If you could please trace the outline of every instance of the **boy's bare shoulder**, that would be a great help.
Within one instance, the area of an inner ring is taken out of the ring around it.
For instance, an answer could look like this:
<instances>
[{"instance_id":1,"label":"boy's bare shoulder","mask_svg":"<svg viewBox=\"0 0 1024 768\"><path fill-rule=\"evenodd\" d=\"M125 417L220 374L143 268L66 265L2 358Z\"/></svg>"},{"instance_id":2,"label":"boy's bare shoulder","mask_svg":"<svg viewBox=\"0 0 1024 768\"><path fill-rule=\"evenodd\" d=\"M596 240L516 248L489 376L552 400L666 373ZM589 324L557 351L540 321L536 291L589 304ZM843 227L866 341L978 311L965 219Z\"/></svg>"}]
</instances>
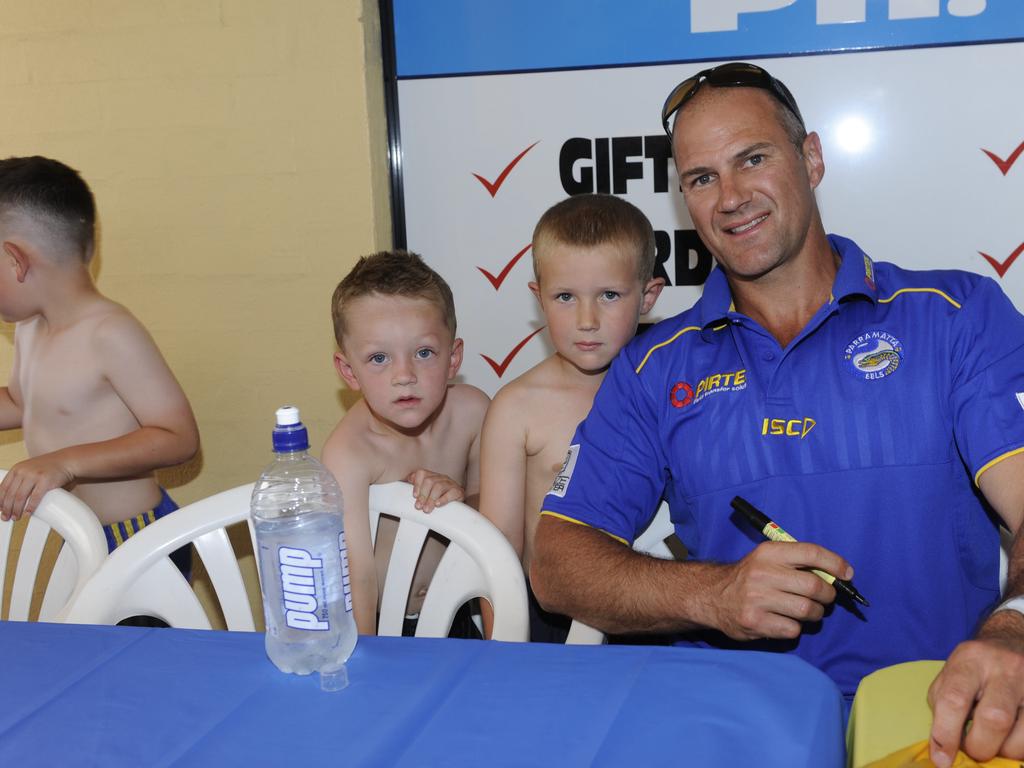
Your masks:
<instances>
[{"instance_id":1,"label":"boy's bare shoulder","mask_svg":"<svg viewBox=\"0 0 1024 768\"><path fill-rule=\"evenodd\" d=\"M377 448L370 436L369 412L363 400L358 400L343 416L326 440L321 453L321 461L336 474L343 473L350 477L361 477L370 478L374 476L377 453Z\"/></svg>"},{"instance_id":2,"label":"boy's bare shoulder","mask_svg":"<svg viewBox=\"0 0 1024 768\"><path fill-rule=\"evenodd\" d=\"M460 419L466 417L470 418L477 416L482 420L491 402L489 396L477 387L463 383L458 383L450 386L447 395L446 407L459 412Z\"/></svg>"},{"instance_id":3,"label":"boy's bare shoulder","mask_svg":"<svg viewBox=\"0 0 1024 768\"><path fill-rule=\"evenodd\" d=\"M326 440L324 447L324 455L329 450L333 453L339 453L343 455L356 455L366 450L373 443L369 438L370 434L369 411L363 400L358 400L353 406L349 408L339 421Z\"/></svg>"},{"instance_id":4,"label":"boy's bare shoulder","mask_svg":"<svg viewBox=\"0 0 1024 768\"><path fill-rule=\"evenodd\" d=\"M565 389L556 358L552 355L508 383L499 390L494 399L494 405L501 408L518 407L534 404L538 398L551 396Z\"/></svg>"},{"instance_id":5,"label":"boy's bare shoulder","mask_svg":"<svg viewBox=\"0 0 1024 768\"><path fill-rule=\"evenodd\" d=\"M77 323L82 332L88 335L97 346L104 347L115 346L125 344L136 345L140 344L149 345L153 344L151 335L142 323L132 312L122 305L106 298L101 297L82 314Z\"/></svg>"}]
</instances>

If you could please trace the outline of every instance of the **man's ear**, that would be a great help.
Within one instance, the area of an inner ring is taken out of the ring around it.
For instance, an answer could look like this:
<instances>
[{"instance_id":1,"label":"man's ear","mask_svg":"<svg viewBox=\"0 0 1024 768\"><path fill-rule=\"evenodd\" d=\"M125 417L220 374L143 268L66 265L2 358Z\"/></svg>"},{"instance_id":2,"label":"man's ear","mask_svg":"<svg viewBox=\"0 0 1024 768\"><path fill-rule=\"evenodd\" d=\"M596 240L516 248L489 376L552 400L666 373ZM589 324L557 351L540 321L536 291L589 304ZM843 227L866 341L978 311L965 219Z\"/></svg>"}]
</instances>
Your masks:
<instances>
[{"instance_id":1,"label":"man's ear","mask_svg":"<svg viewBox=\"0 0 1024 768\"><path fill-rule=\"evenodd\" d=\"M802 154L811 188L815 189L820 183L824 175L825 169L820 139L816 132L810 132L805 138L802 147Z\"/></svg>"},{"instance_id":2,"label":"man's ear","mask_svg":"<svg viewBox=\"0 0 1024 768\"><path fill-rule=\"evenodd\" d=\"M529 288L539 302L541 302L541 297L539 283L532 281L528 283Z\"/></svg>"},{"instance_id":3,"label":"man's ear","mask_svg":"<svg viewBox=\"0 0 1024 768\"><path fill-rule=\"evenodd\" d=\"M453 342L448 372L448 380L454 379L458 372L462 364L464 351L463 346L463 340L457 337Z\"/></svg>"},{"instance_id":4,"label":"man's ear","mask_svg":"<svg viewBox=\"0 0 1024 768\"><path fill-rule=\"evenodd\" d=\"M339 351L334 353L334 365L339 375L345 383L351 390L356 391L360 390L359 382L354 373L351 366L343 352Z\"/></svg>"},{"instance_id":5,"label":"man's ear","mask_svg":"<svg viewBox=\"0 0 1024 768\"><path fill-rule=\"evenodd\" d=\"M28 256L21 246L11 241L3 241L3 250L8 258L17 278L18 282L24 282L30 270L30 262Z\"/></svg>"},{"instance_id":6,"label":"man's ear","mask_svg":"<svg viewBox=\"0 0 1024 768\"><path fill-rule=\"evenodd\" d=\"M656 277L647 282L643 289L642 302L640 312L641 315L647 314L653 307L665 286L664 278Z\"/></svg>"}]
</instances>

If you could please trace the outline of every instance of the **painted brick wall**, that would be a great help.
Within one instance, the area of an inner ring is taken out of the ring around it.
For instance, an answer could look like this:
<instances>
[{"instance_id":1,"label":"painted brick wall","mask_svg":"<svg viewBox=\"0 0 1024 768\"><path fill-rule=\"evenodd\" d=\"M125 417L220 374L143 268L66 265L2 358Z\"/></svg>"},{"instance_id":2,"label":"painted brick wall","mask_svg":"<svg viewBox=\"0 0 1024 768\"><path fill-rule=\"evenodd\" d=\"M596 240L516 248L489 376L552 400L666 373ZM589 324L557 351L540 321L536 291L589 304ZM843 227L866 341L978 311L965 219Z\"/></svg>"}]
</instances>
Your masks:
<instances>
[{"instance_id":1,"label":"painted brick wall","mask_svg":"<svg viewBox=\"0 0 1024 768\"><path fill-rule=\"evenodd\" d=\"M100 245L93 271L103 292L131 309L151 331L191 400L202 434L202 457L185 468L160 475L181 504L254 479L270 457L269 436L275 407L289 402L301 406L316 453L352 396L343 393L331 362L334 345L328 306L333 288L359 255L389 246L385 127L380 82L379 26L375 0L0 0L0 156L45 154L77 167L95 191L100 217ZM25 455L19 432L0 433L0 466L9 466ZM6 382L12 358L13 326L0 326L0 377Z\"/></svg>"}]
</instances>

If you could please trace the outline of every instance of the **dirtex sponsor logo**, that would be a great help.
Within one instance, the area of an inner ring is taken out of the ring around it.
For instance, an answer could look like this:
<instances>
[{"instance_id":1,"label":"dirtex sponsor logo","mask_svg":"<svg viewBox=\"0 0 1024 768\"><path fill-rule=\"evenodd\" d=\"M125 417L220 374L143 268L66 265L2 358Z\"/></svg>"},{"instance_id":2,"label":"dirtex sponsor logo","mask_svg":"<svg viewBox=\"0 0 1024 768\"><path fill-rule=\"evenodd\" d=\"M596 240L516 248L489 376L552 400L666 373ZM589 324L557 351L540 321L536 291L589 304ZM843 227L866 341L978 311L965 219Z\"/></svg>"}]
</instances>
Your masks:
<instances>
[{"instance_id":1,"label":"dirtex sponsor logo","mask_svg":"<svg viewBox=\"0 0 1024 768\"><path fill-rule=\"evenodd\" d=\"M670 390L669 397L671 404L678 409L700 401L710 395L723 392L744 390L747 386L746 377L746 368L735 371L716 373L707 376L701 379L695 388L683 381L676 382Z\"/></svg>"},{"instance_id":2,"label":"dirtex sponsor logo","mask_svg":"<svg viewBox=\"0 0 1024 768\"><path fill-rule=\"evenodd\" d=\"M884 378L894 373L903 362L904 352L902 343L894 336L884 331L871 331L854 338L844 349L844 359L850 371L864 380L875 380Z\"/></svg>"}]
</instances>

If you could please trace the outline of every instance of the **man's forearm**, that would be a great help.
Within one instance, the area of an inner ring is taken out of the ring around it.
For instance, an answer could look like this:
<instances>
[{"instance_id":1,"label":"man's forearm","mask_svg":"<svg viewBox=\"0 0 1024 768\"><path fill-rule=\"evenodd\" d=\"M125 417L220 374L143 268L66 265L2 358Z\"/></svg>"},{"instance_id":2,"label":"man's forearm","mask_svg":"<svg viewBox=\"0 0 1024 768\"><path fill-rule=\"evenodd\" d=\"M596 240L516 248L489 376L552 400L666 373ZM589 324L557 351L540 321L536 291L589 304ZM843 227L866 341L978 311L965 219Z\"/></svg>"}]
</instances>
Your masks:
<instances>
[{"instance_id":1,"label":"man's forearm","mask_svg":"<svg viewBox=\"0 0 1024 768\"><path fill-rule=\"evenodd\" d=\"M664 632L685 631L714 626L714 598L723 575L723 567L705 563L684 563L662 560L642 555L595 529L544 516L538 526L535 550L531 568L531 582L538 599L547 610L571 616L608 633Z\"/></svg>"}]
</instances>

